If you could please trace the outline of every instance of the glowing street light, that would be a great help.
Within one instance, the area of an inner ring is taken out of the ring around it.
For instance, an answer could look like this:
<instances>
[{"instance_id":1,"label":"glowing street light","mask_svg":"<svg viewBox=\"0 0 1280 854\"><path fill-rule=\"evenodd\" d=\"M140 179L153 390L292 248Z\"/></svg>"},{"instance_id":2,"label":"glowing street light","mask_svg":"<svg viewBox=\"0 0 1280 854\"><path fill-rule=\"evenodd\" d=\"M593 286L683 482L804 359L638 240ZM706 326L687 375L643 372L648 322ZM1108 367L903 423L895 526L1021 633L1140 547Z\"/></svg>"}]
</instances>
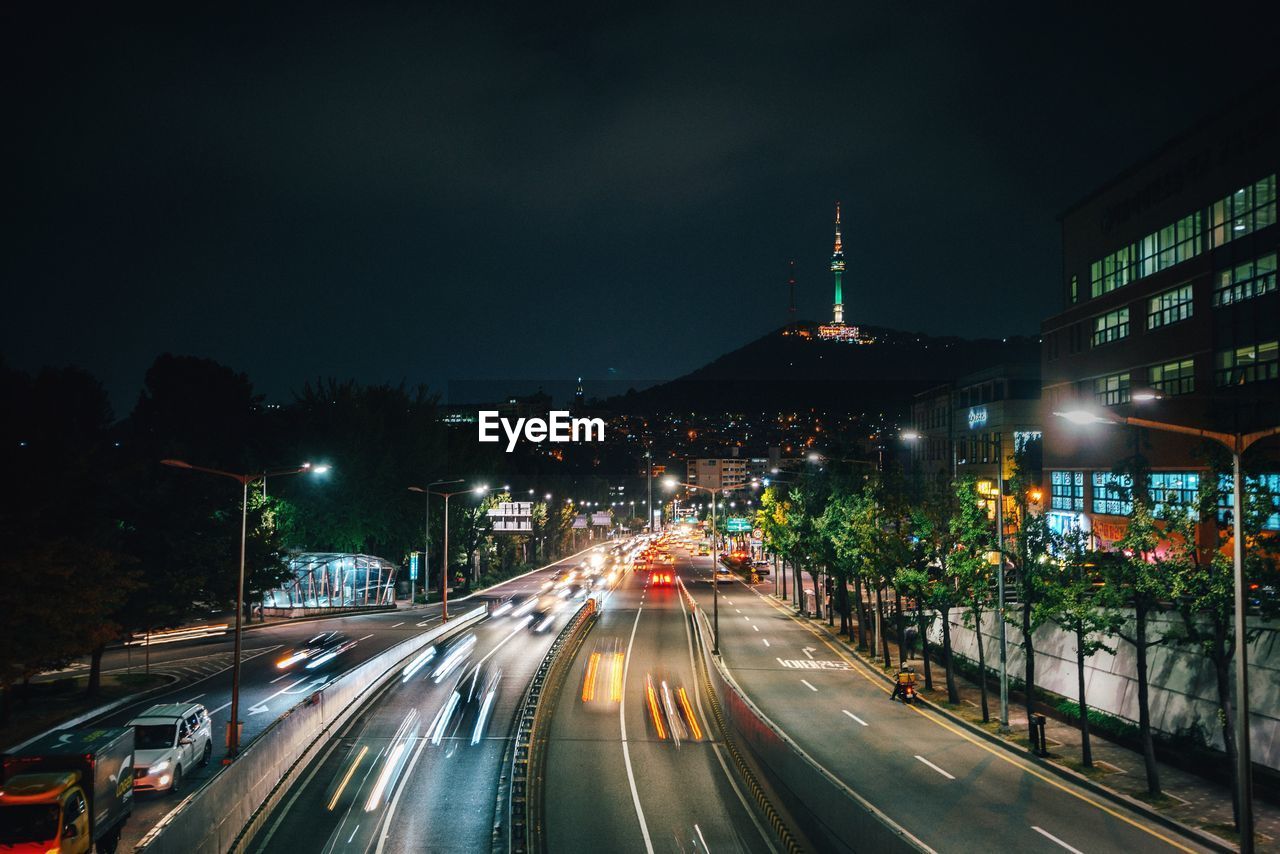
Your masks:
<instances>
[{"instance_id":1,"label":"glowing street light","mask_svg":"<svg viewBox=\"0 0 1280 854\"><path fill-rule=\"evenodd\" d=\"M1083 409L1052 413L1078 425L1106 423L1121 424L1198 437L1216 442L1231 452L1233 465L1233 506L1232 510L1234 610L1233 625L1236 642L1236 713L1234 730L1237 746L1236 769L1236 787L1239 806L1239 835L1242 851L1253 851L1253 826L1249 729L1249 698L1248 691L1242 521L1244 510L1241 456L1257 441L1280 433L1280 426L1245 434L1219 432L1129 416L1108 418ZM1160 395L1144 391L1141 398L1131 394L1133 400L1157 400Z\"/></svg>"}]
</instances>

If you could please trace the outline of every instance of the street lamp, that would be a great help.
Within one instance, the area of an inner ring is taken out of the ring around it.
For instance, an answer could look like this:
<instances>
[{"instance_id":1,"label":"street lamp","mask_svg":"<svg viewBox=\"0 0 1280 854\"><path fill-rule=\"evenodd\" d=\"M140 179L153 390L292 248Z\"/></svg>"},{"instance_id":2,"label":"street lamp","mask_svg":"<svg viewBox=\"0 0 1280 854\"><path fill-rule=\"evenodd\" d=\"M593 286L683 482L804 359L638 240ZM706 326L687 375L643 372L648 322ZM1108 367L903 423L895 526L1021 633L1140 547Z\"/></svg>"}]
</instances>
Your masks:
<instances>
[{"instance_id":1,"label":"street lamp","mask_svg":"<svg viewBox=\"0 0 1280 854\"><path fill-rule=\"evenodd\" d=\"M163 465L230 478L242 485L242 517L235 621L231 704L227 735L227 763L238 755L240 745L239 718L239 702L244 600L244 587L247 529L247 500L249 484L261 478L265 480L267 472L242 474L194 465L182 460L166 459L160 461ZM307 463L295 469L275 471L269 473L274 476L297 474L309 471L328 470L328 466L313 468Z\"/></svg>"},{"instance_id":2,"label":"street lamp","mask_svg":"<svg viewBox=\"0 0 1280 854\"><path fill-rule=\"evenodd\" d=\"M449 485L462 482L461 478L434 482L429 484L425 488L414 486L407 487L409 491L424 494L426 506L425 510L423 566L424 578L424 591L429 591L429 528L430 512L429 514L431 489L436 486ZM414 603L415 595L415 579L411 576L410 606Z\"/></svg>"},{"instance_id":3,"label":"street lamp","mask_svg":"<svg viewBox=\"0 0 1280 854\"><path fill-rule=\"evenodd\" d=\"M665 483L667 488L672 491L678 486L693 490L699 490L709 493L711 498L711 548L713 603L713 654L719 655L718 600L718 577L717 544L718 531L716 523L716 514L717 494L720 489L682 482L670 478ZM723 487L724 491L737 487Z\"/></svg>"},{"instance_id":4,"label":"street lamp","mask_svg":"<svg viewBox=\"0 0 1280 854\"><path fill-rule=\"evenodd\" d=\"M1077 409L1052 413L1078 425L1107 424L1121 424L1208 439L1226 448L1232 455L1234 493L1232 510L1234 610L1233 625L1236 641L1236 717L1234 730L1237 744L1236 783L1239 806L1239 835L1241 852L1250 852L1254 849L1249 734L1249 704L1248 691L1242 520L1244 512L1241 457L1257 441L1280 433L1280 426L1249 433L1225 433L1129 416L1107 418L1089 410ZM1156 400L1159 394L1142 392L1141 400Z\"/></svg>"},{"instance_id":5,"label":"street lamp","mask_svg":"<svg viewBox=\"0 0 1280 854\"><path fill-rule=\"evenodd\" d=\"M264 472L261 474L262 486L262 498L267 499L267 479L274 476L289 475L303 473L309 473L318 475L327 473L331 468L328 464L314 465L310 462L305 462L295 469L280 470Z\"/></svg>"}]
</instances>

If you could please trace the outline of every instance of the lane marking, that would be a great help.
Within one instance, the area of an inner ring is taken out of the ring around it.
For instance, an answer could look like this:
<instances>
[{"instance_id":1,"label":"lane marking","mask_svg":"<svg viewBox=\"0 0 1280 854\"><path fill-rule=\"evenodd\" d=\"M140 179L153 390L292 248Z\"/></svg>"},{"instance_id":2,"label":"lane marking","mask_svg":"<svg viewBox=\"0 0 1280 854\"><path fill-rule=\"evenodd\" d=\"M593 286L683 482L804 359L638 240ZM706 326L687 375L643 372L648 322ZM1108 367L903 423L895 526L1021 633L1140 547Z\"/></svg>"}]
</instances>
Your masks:
<instances>
[{"instance_id":1,"label":"lane marking","mask_svg":"<svg viewBox=\"0 0 1280 854\"><path fill-rule=\"evenodd\" d=\"M770 647L770 643L768 639L766 638L761 639L766 647Z\"/></svg>"},{"instance_id":2,"label":"lane marking","mask_svg":"<svg viewBox=\"0 0 1280 854\"><path fill-rule=\"evenodd\" d=\"M372 633L357 639L357 642L364 640L365 640L374 636Z\"/></svg>"},{"instance_id":3,"label":"lane marking","mask_svg":"<svg viewBox=\"0 0 1280 854\"><path fill-rule=\"evenodd\" d=\"M980 749L1051 786L1161 841L1175 849L1190 854L1196 854L1194 849L1120 812L1105 805L1034 768L1020 762L1016 757L1001 749L986 743L975 736L953 725L936 714L912 704L906 708L954 734ZM861 662L849 657L844 651L836 647L823 633L807 624L785 608L757 590L756 595L763 601L807 631L851 665L850 669L880 691L889 695L891 689L878 680Z\"/></svg>"},{"instance_id":4,"label":"lane marking","mask_svg":"<svg viewBox=\"0 0 1280 854\"><path fill-rule=\"evenodd\" d=\"M287 671L269 682L269 684L274 684L279 681L289 676L290 675Z\"/></svg>"},{"instance_id":5,"label":"lane marking","mask_svg":"<svg viewBox=\"0 0 1280 854\"><path fill-rule=\"evenodd\" d=\"M759 627L753 624L752 628L756 631L758 632L760 631Z\"/></svg>"},{"instance_id":6,"label":"lane marking","mask_svg":"<svg viewBox=\"0 0 1280 854\"><path fill-rule=\"evenodd\" d=\"M191 703L206 695L203 693L194 696L182 702Z\"/></svg>"},{"instance_id":7,"label":"lane marking","mask_svg":"<svg viewBox=\"0 0 1280 854\"><path fill-rule=\"evenodd\" d=\"M639 797L631 761L626 733L625 714L625 689L622 698L619 703L619 719L624 761L634 806L640 825L647 854L654 854L654 850ZM632 658L632 651L638 623L643 607L637 607L636 616L628 644L623 673L624 685Z\"/></svg>"},{"instance_id":8,"label":"lane marking","mask_svg":"<svg viewBox=\"0 0 1280 854\"><path fill-rule=\"evenodd\" d=\"M869 725L866 722L851 712L847 710L841 710L844 714L858 723L865 727Z\"/></svg>"},{"instance_id":9,"label":"lane marking","mask_svg":"<svg viewBox=\"0 0 1280 854\"><path fill-rule=\"evenodd\" d=\"M390 628L395 628L403 625L406 623L403 621L398 623L391 626Z\"/></svg>"},{"instance_id":10,"label":"lane marking","mask_svg":"<svg viewBox=\"0 0 1280 854\"><path fill-rule=\"evenodd\" d=\"M1083 853L1047 831L1037 826L1032 826L1031 829L1047 838L1073 854L1083 854Z\"/></svg>"},{"instance_id":11,"label":"lane marking","mask_svg":"<svg viewBox=\"0 0 1280 854\"><path fill-rule=\"evenodd\" d=\"M695 823L694 828L697 834L699 840L702 844L703 850L709 853L710 851L709 847L706 842L699 825Z\"/></svg>"},{"instance_id":12,"label":"lane marking","mask_svg":"<svg viewBox=\"0 0 1280 854\"><path fill-rule=\"evenodd\" d=\"M746 615L744 615L744 619L748 621L751 621L751 617Z\"/></svg>"},{"instance_id":13,"label":"lane marking","mask_svg":"<svg viewBox=\"0 0 1280 854\"><path fill-rule=\"evenodd\" d=\"M805 679L799 680L811 690L811 691L816 692L819 690Z\"/></svg>"},{"instance_id":14,"label":"lane marking","mask_svg":"<svg viewBox=\"0 0 1280 854\"><path fill-rule=\"evenodd\" d=\"M937 765L924 758L923 756L917 754L915 757L924 764L950 780L955 780L955 777Z\"/></svg>"}]
</instances>

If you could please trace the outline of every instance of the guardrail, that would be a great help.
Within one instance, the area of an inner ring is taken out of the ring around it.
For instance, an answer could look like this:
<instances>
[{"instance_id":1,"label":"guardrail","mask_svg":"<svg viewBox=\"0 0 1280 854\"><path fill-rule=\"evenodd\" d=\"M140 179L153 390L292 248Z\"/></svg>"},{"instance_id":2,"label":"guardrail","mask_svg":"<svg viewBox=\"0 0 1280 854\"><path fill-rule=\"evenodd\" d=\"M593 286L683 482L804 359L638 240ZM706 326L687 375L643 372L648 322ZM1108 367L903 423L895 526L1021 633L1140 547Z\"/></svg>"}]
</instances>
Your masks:
<instances>
[{"instance_id":1,"label":"guardrail","mask_svg":"<svg viewBox=\"0 0 1280 854\"><path fill-rule=\"evenodd\" d=\"M234 762L203 785L167 815L136 845L134 852L160 852L179 851L188 854L210 854L243 850L286 792L294 774L305 767L338 729L417 651L451 633L468 628L486 617L488 606L479 606L458 618L406 640L382 652L295 705L248 745Z\"/></svg>"},{"instance_id":2,"label":"guardrail","mask_svg":"<svg viewBox=\"0 0 1280 854\"><path fill-rule=\"evenodd\" d=\"M801 847L770 802L756 774L763 779L785 810L800 824L809 842L824 851L926 852L930 849L813 759L755 705L735 681L722 661L711 653L708 639L712 630L706 615L681 583L682 592L690 606L713 711L725 737L728 749L749 789L787 850L796 852Z\"/></svg>"},{"instance_id":3,"label":"guardrail","mask_svg":"<svg viewBox=\"0 0 1280 854\"><path fill-rule=\"evenodd\" d=\"M557 636L531 680L517 709L515 737L511 746L511 768L508 804L509 850L517 854L546 850L542 840L543 824L541 797L542 762L545 757L546 724L554 710L554 702L545 705L541 700L548 696L554 699L568 662L597 616L598 610L595 598L589 598L579 609ZM566 650L571 651L567 657L560 654Z\"/></svg>"}]
</instances>

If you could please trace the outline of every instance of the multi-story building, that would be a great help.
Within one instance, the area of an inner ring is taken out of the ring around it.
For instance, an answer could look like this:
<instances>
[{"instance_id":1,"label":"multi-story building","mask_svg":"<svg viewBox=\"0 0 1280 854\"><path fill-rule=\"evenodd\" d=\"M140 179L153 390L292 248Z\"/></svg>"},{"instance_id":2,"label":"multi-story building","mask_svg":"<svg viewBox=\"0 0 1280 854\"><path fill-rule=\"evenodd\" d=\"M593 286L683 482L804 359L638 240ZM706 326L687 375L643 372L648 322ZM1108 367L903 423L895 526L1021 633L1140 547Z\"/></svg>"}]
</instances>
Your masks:
<instances>
[{"instance_id":1,"label":"multi-story building","mask_svg":"<svg viewBox=\"0 0 1280 854\"><path fill-rule=\"evenodd\" d=\"M748 459L731 456L730 458L697 458L687 460L687 481L698 486L713 489L727 489L745 486L749 479L748 470Z\"/></svg>"},{"instance_id":2,"label":"multi-story building","mask_svg":"<svg viewBox=\"0 0 1280 854\"><path fill-rule=\"evenodd\" d=\"M954 383L935 387L916 395L912 410L913 432L917 437L911 444L911 466L929 479L941 483L954 476L972 476L982 481L997 482L997 462L1003 460L1003 477L1012 478L1016 454L1041 437L1039 398L1040 384L1038 365L1009 363L996 366L958 378Z\"/></svg>"},{"instance_id":3,"label":"multi-story building","mask_svg":"<svg viewBox=\"0 0 1280 854\"><path fill-rule=\"evenodd\" d=\"M1191 501L1210 470L1202 439L1113 424L1077 425L1052 413L1091 412L1105 418L1131 416L1230 433L1249 431L1280 424L1280 296L1277 292L1277 174L1280 170L1280 87L1273 83L1174 140L1153 156L1133 166L1061 215L1064 310L1042 323L1042 362L1045 434L1044 491L1055 526L1075 524L1089 528L1103 547L1124 535L1136 491L1131 477L1116 470L1126 460L1143 459L1150 473L1144 485L1154 502ZM1245 459L1274 486L1280 486L1276 442L1268 439Z\"/></svg>"}]
</instances>

